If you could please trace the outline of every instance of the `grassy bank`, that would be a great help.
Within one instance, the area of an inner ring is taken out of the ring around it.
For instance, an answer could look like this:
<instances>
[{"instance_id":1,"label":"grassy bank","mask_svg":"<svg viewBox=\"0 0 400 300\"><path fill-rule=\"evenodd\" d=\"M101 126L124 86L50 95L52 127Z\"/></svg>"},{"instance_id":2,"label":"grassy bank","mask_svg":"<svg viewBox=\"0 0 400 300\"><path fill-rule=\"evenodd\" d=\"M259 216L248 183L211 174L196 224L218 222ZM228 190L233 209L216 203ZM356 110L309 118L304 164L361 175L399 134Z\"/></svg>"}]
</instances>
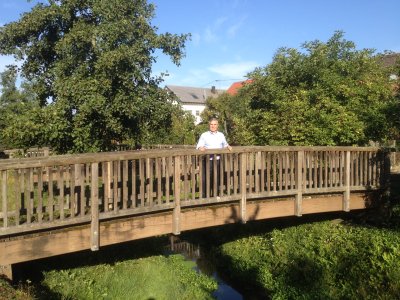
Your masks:
<instances>
[{"instance_id":1,"label":"grassy bank","mask_svg":"<svg viewBox=\"0 0 400 300\"><path fill-rule=\"evenodd\" d=\"M232 279L250 288L256 287L274 299L397 299L400 294L400 232L396 230L382 229L328 221L307 224L303 224L282 229L276 229L264 234L253 235L222 244L217 250L217 261L220 268L226 271Z\"/></svg>"},{"instance_id":2,"label":"grassy bank","mask_svg":"<svg viewBox=\"0 0 400 300\"><path fill-rule=\"evenodd\" d=\"M194 269L195 263L187 260L181 255L165 255L165 247L168 243L168 238L164 236L155 238L141 240L128 243L101 248L99 252L89 252L75 253L16 265L15 269L17 284L13 287L5 281L1 281L0 290L0 299L86 299L117 299L121 300L142 299L213 299L211 295L217 288L217 282L212 278L199 273ZM21 293L24 297L18 298Z\"/></svg>"}]
</instances>

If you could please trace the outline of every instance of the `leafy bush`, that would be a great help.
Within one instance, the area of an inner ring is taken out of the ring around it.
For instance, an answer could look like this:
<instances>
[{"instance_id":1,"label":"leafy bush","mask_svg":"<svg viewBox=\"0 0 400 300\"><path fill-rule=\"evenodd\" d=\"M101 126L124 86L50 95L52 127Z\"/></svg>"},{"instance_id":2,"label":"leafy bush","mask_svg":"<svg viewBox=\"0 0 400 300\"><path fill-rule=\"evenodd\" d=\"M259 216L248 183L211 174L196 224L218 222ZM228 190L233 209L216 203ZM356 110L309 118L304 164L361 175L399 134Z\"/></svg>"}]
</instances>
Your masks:
<instances>
[{"instance_id":1,"label":"leafy bush","mask_svg":"<svg viewBox=\"0 0 400 300\"><path fill-rule=\"evenodd\" d=\"M246 283L255 285L263 289L274 299L396 299L400 293L400 233L395 231L346 225L329 222L321 222L290 227L282 230L274 230L264 235L252 236L224 244L220 248L220 262L235 279Z\"/></svg>"}]
</instances>

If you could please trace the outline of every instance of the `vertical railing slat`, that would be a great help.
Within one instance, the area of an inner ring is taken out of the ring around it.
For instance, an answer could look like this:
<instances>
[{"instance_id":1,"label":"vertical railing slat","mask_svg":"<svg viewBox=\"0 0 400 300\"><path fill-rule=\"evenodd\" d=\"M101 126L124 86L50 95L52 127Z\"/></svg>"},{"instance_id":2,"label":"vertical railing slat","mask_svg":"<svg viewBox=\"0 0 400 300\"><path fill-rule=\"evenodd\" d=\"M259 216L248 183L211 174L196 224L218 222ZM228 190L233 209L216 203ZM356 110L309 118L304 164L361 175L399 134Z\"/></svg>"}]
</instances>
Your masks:
<instances>
[{"instance_id":1,"label":"vertical railing slat","mask_svg":"<svg viewBox=\"0 0 400 300\"><path fill-rule=\"evenodd\" d=\"M43 219L43 170L41 167L37 169L38 186L37 189L38 204L37 206L38 222L41 223L42 223Z\"/></svg>"},{"instance_id":2,"label":"vertical railing slat","mask_svg":"<svg viewBox=\"0 0 400 300\"><path fill-rule=\"evenodd\" d=\"M180 169L181 171L180 166L181 159L180 161L180 156L176 156L174 162L174 170L173 174L174 182L174 202L172 231L173 234L180 234L181 213L180 192L180 174L181 176Z\"/></svg>"},{"instance_id":3,"label":"vertical railing slat","mask_svg":"<svg viewBox=\"0 0 400 300\"><path fill-rule=\"evenodd\" d=\"M241 222L246 224L247 220L246 202L247 192L247 187L246 189L247 183L246 181L247 177L247 172L246 168L247 164L247 153L242 153L240 156L240 188L241 196L239 208L240 212L239 211Z\"/></svg>"},{"instance_id":4,"label":"vertical railing slat","mask_svg":"<svg viewBox=\"0 0 400 300\"><path fill-rule=\"evenodd\" d=\"M64 168L63 166L59 166L58 169L58 181L57 179L58 185L59 194L58 197L58 204L60 216L60 219L63 220L64 218Z\"/></svg>"},{"instance_id":5,"label":"vertical railing slat","mask_svg":"<svg viewBox=\"0 0 400 300\"><path fill-rule=\"evenodd\" d=\"M122 207L125 211L128 207L128 201L129 197L128 192L129 173L128 160L125 159L123 162L122 171Z\"/></svg>"},{"instance_id":6,"label":"vertical railing slat","mask_svg":"<svg viewBox=\"0 0 400 300\"><path fill-rule=\"evenodd\" d=\"M350 181L351 175L351 155L350 151L346 151L345 154L346 155L345 160L345 191L343 197L343 210L347 212L350 210L350 191L351 179Z\"/></svg>"},{"instance_id":7,"label":"vertical railing slat","mask_svg":"<svg viewBox=\"0 0 400 300\"><path fill-rule=\"evenodd\" d=\"M304 151L301 150L297 152L297 156L296 177L296 188L297 190L295 198L294 208L294 212L296 216L301 216L302 214L302 197L304 185L303 186L303 181L306 181L306 177L304 175L303 177L304 156ZM306 171L304 168L304 172Z\"/></svg>"},{"instance_id":8,"label":"vertical railing slat","mask_svg":"<svg viewBox=\"0 0 400 300\"><path fill-rule=\"evenodd\" d=\"M100 242L100 235L99 228L100 230L99 219L99 208L98 185L98 163L91 163L91 183L90 187L91 191L91 200L90 204L91 214L91 251L95 251L99 250Z\"/></svg>"},{"instance_id":9,"label":"vertical railing slat","mask_svg":"<svg viewBox=\"0 0 400 300\"><path fill-rule=\"evenodd\" d=\"M7 170L3 170L2 172L1 170L1 177L2 185L1 183L2 189L1 197L2 199L2 207L3 223L3 227L6 228L8 227L8 208L7 189Z\"/></svg>"}]
</instances>

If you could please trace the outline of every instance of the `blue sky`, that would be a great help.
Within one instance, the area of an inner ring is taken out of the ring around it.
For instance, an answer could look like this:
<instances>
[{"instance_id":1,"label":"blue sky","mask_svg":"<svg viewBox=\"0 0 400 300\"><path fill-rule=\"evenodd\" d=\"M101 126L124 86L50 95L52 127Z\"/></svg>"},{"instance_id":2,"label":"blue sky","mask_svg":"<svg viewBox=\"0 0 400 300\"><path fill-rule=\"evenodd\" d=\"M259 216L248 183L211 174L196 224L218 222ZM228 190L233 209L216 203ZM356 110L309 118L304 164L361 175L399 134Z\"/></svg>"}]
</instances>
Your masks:
<instances>
[{"instance_id":1,"label":"blue sky","mask_svg":"<svg viewBox=\"0 0 400 300\"><path fill-rule=\"evenodd\" d=\"M355 42L357 49L371 48L380 53L386 50L400 52L400 0L394 0L238 0L148 0L156 5L155 17L152 21L153 25L158 27L158 33L192 33L192 39L186 45L186 57L182 59L180 67L176 67L167 56L160 54L153 68L153 73L167 72L171 75L166 77L164 84L204 87L215 86L222 89L229 87L231 83L244 79L247 73L258 67L263 67L271 62L274 54L280 47L288 47L300 49L304 42L316 40L326 42L337 29L345 32L345 39ZM0 0L0 25L17 20L23 12L29 11L35 1L29 3L25 0ZM0 57L0 71L7 64L13 62L11 57Z\"/></svg>"}]
</instances>

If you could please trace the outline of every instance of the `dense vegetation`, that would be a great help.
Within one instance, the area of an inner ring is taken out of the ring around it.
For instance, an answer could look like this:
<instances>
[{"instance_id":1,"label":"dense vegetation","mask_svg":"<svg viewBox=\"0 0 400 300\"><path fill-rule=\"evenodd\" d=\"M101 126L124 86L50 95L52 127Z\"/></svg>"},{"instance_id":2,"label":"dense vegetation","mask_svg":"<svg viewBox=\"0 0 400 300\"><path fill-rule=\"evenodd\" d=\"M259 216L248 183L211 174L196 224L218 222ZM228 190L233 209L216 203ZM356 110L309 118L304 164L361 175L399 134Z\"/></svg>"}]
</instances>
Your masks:
<instances>
[{"instance_id":1,"label":"dense vegetation","mask_svg":"<svg viewBox=\"0 0 400 300\"><path fill-rule=\"evenodd\" d=\"M144 0L112 0L106 1L78 0L49 0L47 5L39 3L31 11L24 14L19 20L0 27L0 55L12 55L21 63L21 67L12 66L2 78L3 94L0 105L1 115L7 115L7 122L1 121L0 126L2 143L9 147L50 146L58 153L75 152L93 152L111 149L114 143L127 143L133 145L148 143L166 143L177 139L182 142L182 138L170 134L172 128L181 129L181 124L185 124L190 131L194 120L178 106L172 104L164 90L158 87L163 78L152 74L152 66L157 58L156 53L162 53L169 56L175 64L179 65L188 34L177 35L169 33L157 34L158 29L151 25L155 7ZM15 90L15 74L16 70L29 86L32 98L29 109L25 108L27 100L19 97Z\"/></svg>"},{"instance_id":2,"label":"dense vegetation","mask_svg":"<svg viewBox=\"0 0 400 300\"><path fill-rule=\"evenodd\" d=\"M396 299L400 293L400 232L396 231L341 224L326 221L289 227L284 229L277 229L264 234L251 236L223 244L220 248L219 262L234 279L242 284L260 288L273 299Z\"/></svg>"},{"instance_id":3,"label":"dense vegetation","mask_svg":"<svg viewBox=\"0 0 400 300\"><path fill-rule=\"evenodd\" d=\"M230 141L237 144L260 145L365 145L370 141L385 141L389 139L399 139L400 121L399 78L395 79L389 74L399 74L400 64L392 68L383 67L381 55L377 55L370 49L357 50L353 42L345 40L343 32L338 31L326 42L316 41L303 43L302 50L290 48L282 48L278 50L271 63L248 74L251 79L235 96L225 95L208 101L208 110L204 112L204 117L214 114L220 116L221 124L225 125Z\"/></svg>"}]
</instances>

